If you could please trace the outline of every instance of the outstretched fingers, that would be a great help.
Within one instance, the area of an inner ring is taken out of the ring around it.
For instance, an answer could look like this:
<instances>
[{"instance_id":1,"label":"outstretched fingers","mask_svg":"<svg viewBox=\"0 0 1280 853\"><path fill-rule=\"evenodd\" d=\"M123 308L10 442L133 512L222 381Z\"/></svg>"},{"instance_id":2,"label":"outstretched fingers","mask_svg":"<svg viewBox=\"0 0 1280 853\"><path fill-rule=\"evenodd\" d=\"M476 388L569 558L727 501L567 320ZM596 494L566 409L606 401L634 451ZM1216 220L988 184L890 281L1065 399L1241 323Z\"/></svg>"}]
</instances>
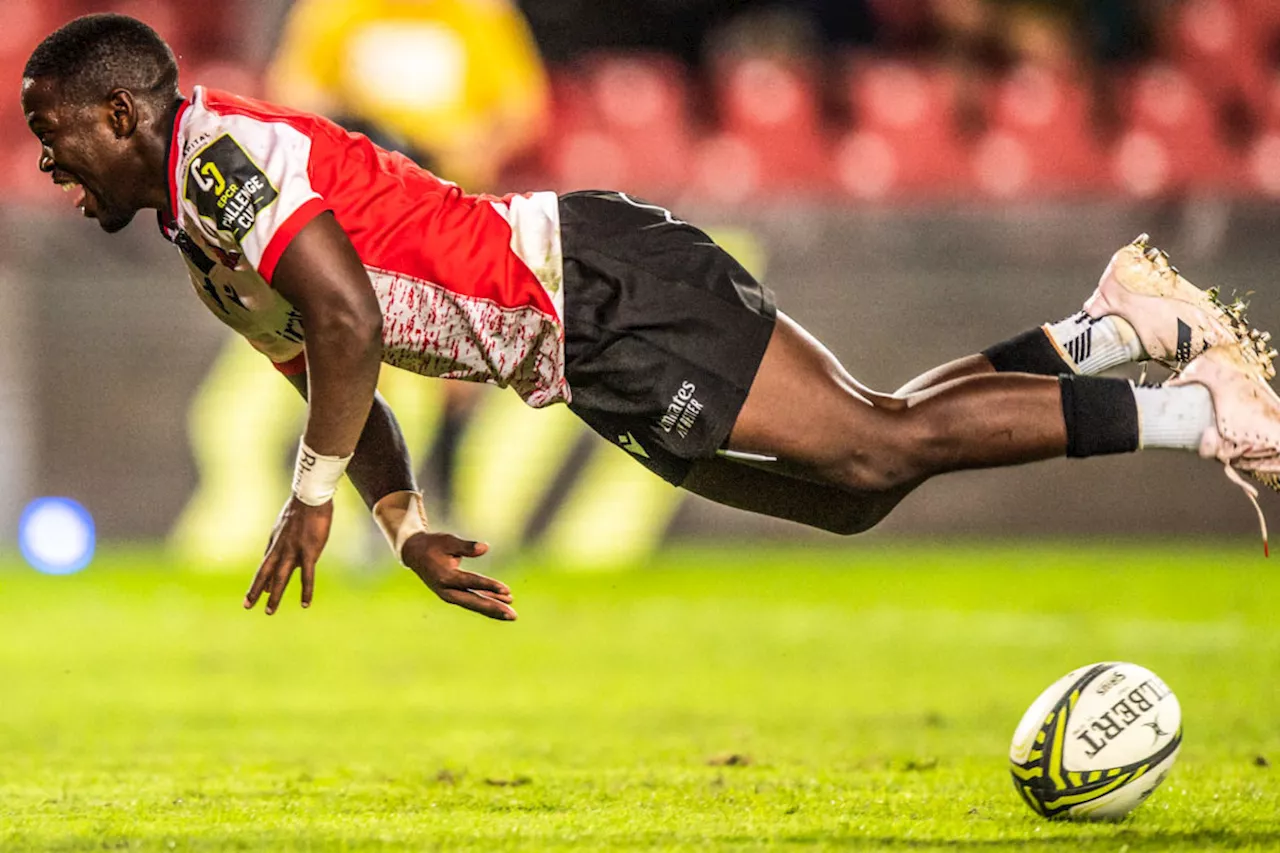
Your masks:
<instances>
[{"instance_id":1,"label":"outstretched fingers","mask_svg":"<svg viewBox=\"0 0 1280 853\"><path fill-rule=\"evenodd\" d=\"M261 595L268 587L274 578L281 557L272 549L264 558L257 572L245 597L243 604L245 609L250 609L256 605Z\"/></svg>"},{"instance_id":2,"label":"outstretched fingers","mask_svg":"<svg viewBox=\"0 0 1280 853\"><path fill-rule=\"evenodd\" d=\"M480 592L495 600L510 603L513 599L510 588L500 581L480 574L464 570L458 570L448 583L450 587Z\"/></svg>"},{"instance_id":3,"label":"outstretched fingers","mask_svg":"<svg viewBox=\"0 0 1280 853\"><path fill-rule=\"evenodd\" d=\"M314 586L314 576L315 560L308 561L304 558L300 559L296 554L285 554L273 550L264 559L245 597L243 604L245 609L253 609L263 594L268 593L264 612L269 616L275 613L279 606L285 591L295 570L301 565L303 579L302 602L304 607L309 607Z\"/></svg>"},{"instance_id":4,"label":"outstretched fingers","mask_svg":"<svg viewBox=\"0 0 1280 853\"><path fill-rule=\"evenodd\" d=\"M301 606L308 609L312 602L314 591L315 582L316 558L304 556L301 567Z\"/></svg>"},{"instance_id":5,"label":"outstretched fingers","mask_svg":"<svg viewBox=\"0 0 1280 853\"><path fill-rule=\"evenodd\" d=\"M505 621L515 621L518 615L509 603L509 594L506 601L493 597L497 594L464 588L442 587L435 591L442 600L496 620Z\"/></svg>"},{"instance_id":6,"label":"outstretched fingers","mask_svg":"<svg viewBox=\"0 0 1280 853\"><path fill-rule=\"evenodd\" d=\"M513 621L518 617L511 605L513 598L510 588L502 582L484 575L458 568L453 566L433 587L438 596L447 602L498 620ZM484 543L463 542L464 549L455 549L454 557L467 556L479 556L489 549Z\"/></svg>"},{"instance_id":7,"label":"outstretched fingers","mask_svg":"<svg viewBox=\"0 0 1280 853\"><path fill-rule=\"evenodd\" d=\"M288 584L299 562L298 558L294 557L277 564L277 568L270 587L270 593L266 606L266 615L272 615L278 608Z\"/></svg>"}]
</instances>

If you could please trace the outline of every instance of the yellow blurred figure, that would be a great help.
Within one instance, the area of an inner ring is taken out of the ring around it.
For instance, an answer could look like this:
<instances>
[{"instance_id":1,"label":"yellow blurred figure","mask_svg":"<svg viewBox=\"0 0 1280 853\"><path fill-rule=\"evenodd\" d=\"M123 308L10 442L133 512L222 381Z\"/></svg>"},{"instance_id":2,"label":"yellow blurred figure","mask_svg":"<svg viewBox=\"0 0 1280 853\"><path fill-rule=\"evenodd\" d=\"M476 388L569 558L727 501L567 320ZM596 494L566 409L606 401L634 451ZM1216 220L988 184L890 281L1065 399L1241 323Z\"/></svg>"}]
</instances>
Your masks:
<instances>
[{"instance_id":1,"label":"yellow blurred figure","mask_svg":"<svg viewBox=\"0 0 1280 853\"><path fill-rule=\"evenodd\" d=\"M474 191L492 190L503 165L536 142L543 130L549 103L547 77L536 45L521 12L508 0L299 0L292 9L267 80L271 98L286 105L331 116L359 119L403 139L412 151L424 156L441 176Z\"/></svg>"}]
</instances>

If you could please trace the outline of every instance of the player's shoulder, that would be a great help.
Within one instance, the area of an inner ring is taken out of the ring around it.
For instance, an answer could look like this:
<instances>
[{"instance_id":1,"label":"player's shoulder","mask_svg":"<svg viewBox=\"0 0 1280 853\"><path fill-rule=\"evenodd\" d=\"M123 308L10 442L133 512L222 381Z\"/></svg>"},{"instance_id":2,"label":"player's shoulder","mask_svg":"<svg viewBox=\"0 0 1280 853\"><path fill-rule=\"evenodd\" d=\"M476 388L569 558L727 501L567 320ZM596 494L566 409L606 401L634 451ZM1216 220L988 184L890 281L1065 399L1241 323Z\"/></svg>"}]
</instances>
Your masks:
<instances>
[{"instance_id":1,"label":"player's shoulder","mask_svg":"<svg viewBox=\"0 0 1280 853\"><path fill-rule=\"evenodd\" d=\"M209 240L226 246L241 243L255 228L255 223L282 195L295 201L313 194L307 176L312 154L313 133L323 131L312 127L305 114L219 90L196 87L179 120L176 136L179 161L175 168L173 193L176 203L187 213L185 218Z\"/></svg>"},{"instance_id":2,"label":"player's shoulder","mask_svg":"<svg viewBox=\"0 0 1280 853\"><path fill-rule=\"evenodd\" d=\"M320 117L221 90L197 86L183 110L176 133L176 149L179 157L177 194L193 202L203 195L212 195L220 206L227 204L226 192L229 187L260 186L269 189L297 174L306 174L313 155L314 141L329 132L328 121Z\"/></svg>"},{"instance_id":3,"label":"player's shoulder","mask_svg":"<svg viewBox=\"0 0 1280 853\"><path fill-rule=\"evenodd\" d=\"M196 85L190 103L187 137L217 132L252 135L275 132L287 128L309 137L331 132L335 125L323 117L219 89Z\"/></svg>"}]
</instances>

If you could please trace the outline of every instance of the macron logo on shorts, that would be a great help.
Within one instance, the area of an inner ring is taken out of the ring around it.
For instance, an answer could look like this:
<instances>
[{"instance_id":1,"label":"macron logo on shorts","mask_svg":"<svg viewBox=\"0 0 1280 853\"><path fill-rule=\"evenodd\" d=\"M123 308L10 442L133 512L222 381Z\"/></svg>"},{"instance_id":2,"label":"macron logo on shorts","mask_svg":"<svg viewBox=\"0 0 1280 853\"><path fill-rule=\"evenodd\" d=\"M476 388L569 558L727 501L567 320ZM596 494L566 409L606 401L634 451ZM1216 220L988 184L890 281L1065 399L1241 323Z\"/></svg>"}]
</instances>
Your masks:
<instances>
[{"instance_id":1,"label":"macron logo on shorts","mask_svg":"<svg viewBox=\"0 0 1280 853\"><path fill-rule=\"evenodd\" d=\"M631 432L627 432L618 436L617 441L621 447L636 456L647 459L651 457L634 437Z\"/></svg>"},{"instance_id":2,"label":"macron logo on shorts","mask_svg":"<svg viewBox=\"0 0 1280 853\"><path fill-rule=\"evenodd\" d=\"M674 428L680 439L685 439L697 420L703 406L694 396L697 387L693 382L684 381L676 392L660 420L660 426L664 432L670 434Z\"/></svg>"}]
</instances>

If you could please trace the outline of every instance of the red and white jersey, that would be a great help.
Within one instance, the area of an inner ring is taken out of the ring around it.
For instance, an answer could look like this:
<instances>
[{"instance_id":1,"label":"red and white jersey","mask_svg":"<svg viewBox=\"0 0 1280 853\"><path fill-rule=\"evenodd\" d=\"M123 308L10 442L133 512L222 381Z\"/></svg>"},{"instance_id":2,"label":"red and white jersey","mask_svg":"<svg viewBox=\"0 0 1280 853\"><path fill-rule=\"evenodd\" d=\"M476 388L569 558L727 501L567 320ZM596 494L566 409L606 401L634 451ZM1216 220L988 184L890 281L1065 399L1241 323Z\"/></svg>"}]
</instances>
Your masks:
<instances>
[{"instance_id":1,"label":"red and white jersey","mask_svg":"<svg viewBox=\"0 0 1280 853\"><path fill-rule=\"evenodd\" d=\"M169 157L170 205L176 220L161 227L186 258L194 289L210 310L288 374L305 370L305 336L300 313L270 286L282 251L306 224L323 211L332 211L363 261L383 312L383 361L424 375L510 385L531 407L569 400L564 371L562 260L557 196L551 192L502 197L469 195L398 154L390 153L322 118L199 86L177 114Z\"/></svg>"}]
</instances>

